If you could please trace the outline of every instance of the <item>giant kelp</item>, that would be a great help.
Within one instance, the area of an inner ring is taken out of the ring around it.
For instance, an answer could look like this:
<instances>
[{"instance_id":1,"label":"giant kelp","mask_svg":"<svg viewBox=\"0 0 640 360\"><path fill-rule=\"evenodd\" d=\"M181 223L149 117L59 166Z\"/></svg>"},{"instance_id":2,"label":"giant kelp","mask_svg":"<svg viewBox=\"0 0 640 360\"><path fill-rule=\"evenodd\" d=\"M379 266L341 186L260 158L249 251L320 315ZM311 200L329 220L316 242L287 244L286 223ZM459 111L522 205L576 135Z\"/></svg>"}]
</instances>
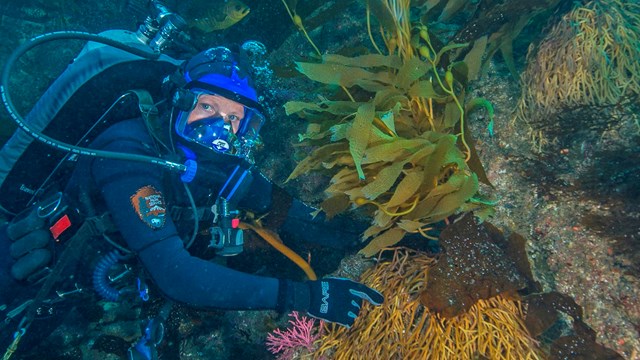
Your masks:
<instances>
[{"instance_id":1,"label":"giant kelp","mask_svg":"<svg viewBox=\"0 0 640 360\"><path fill-rule=\"evenodd\" d=\"M557 9L564 1L558 0L478 0L474 1L460 0L410 0L412 11L412 21L430 25L428 30L432 37L434 50L438 51L448 43L469 44L447 54L443 57L443 65L463 59L472 48L482 48L482 63L486 65L496 52L500 51L505 62L514 77L519 79L513 57L513 43L525 27L542 17L547 16ZM303 19L299 15L294 21L300 30L306 33L335 17L337 11L342 11L355 0L333 2L322 2L313 14ZM382 26L387 29L394 28L394 10L404 5L399 1L388 6L385 1L375 0L357 0L367 6L369 12L374 15ZM296 15L297 0L282 0L289 10L292 17Z\"/></svg>"},{"instance_id":2,"label":"giant kelp","mask_svg":"<svg viewBox=\"0 0 640 360\"><path fill-rule=\"evenodd\" d=\"M535 18L549 13L560 4L561 0L483 0L475 1L453 0L425 0L424 4L423 21L450 22L452 17L464 17L464 23L451 38L450 42L476 44L476 42L487 42L485 66L497 51L501 52L502 57L515 79L519 78L513 56L513 43L525 27L532 22ZM457 56L465 53L466 49L453 55L451 60L455 60Z\"/></svg>"},{"instance_id":3,"label":"giant kelp","mask_svg":"<svg viewBox=\"0 0 640 360\"><path fill-rule=\"evenodd\" d=\"M443 55L467 44L449 44L435 51L426 25L411 23L410 1L367 1L367 14L375 14L385 50L376 43L369 18L367 31L376 51L355 57L327 54L321 55L321 62L297 62L297 69L313 81L342 90L343 98L330 99L324 98L314 103L292 101L285 104L286 114L296 114L310 122L307 131L300 135L301 146L311 147L312 151L297 166L288 179L292 179L312 170L325 169L331 173L331 181L326 191L328 198L321 206L329 215L345 210L351 205L370 206L374 210L372 224L364 233L364 238L374 238L362 252L370 257L380 249L398 242L408 233L419 233L428 237L429 225L460 212L475 210L479 216L486 216L491 208L474 198L479 188L478 176L484 179L483 172L469 145L465 122L469 112L479 105L487 108L492 116L491 105L485 101L465 101L465 86L479 68L469 65L478 63L483 51L471 51L464 61L453 63L445 69L439 68Z\"/></svg>"}]
</instances>

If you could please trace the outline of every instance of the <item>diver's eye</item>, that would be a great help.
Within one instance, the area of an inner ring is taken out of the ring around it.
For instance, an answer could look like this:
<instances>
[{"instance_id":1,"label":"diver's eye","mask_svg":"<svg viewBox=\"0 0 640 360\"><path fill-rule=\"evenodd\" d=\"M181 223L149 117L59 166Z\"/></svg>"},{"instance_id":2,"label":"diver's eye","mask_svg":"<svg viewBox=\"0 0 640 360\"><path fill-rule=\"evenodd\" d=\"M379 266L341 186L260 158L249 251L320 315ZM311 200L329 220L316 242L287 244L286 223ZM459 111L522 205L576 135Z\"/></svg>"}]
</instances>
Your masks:
<instances>
[{"instance_id":1,"label":"diver's eye","mask_svg":"<svg viewBox=\"0 0 640 360\"><path fill-rule=\"evenodd\" d=\"M232 122L236 121L240 121L242 119L236 115L230 114L232 115L228 115L228 121Z\"/></svg>"},{"instance_id":2,"label":"diver's eye","mask_svg":"<svg viewBox=\"0 0 640 360\"><path fill-rule=\"evenodd\" d=\"M201 103L201 108L206 111L209 111L207 112L213 111L213 109L211 105L205 103Z\"/></svg>"}]
</instances>

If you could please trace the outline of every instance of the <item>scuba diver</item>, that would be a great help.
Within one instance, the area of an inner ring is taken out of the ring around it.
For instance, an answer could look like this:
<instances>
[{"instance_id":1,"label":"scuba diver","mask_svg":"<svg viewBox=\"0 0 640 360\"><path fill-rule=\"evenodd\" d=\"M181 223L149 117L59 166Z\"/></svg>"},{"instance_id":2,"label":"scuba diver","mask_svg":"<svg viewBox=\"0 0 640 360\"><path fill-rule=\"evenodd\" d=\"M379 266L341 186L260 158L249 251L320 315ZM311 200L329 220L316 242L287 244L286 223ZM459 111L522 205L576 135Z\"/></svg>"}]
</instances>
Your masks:
<instances>
[{"instance_id":1,"label":"scuba diver","mask_svg":"<svg viewBox=\"0 0 640 360\"><path fill-rule=\"evenodd\" d=\"M266 121L257 90L252 81L250 67L240 54L225 47L214 47L199 53L186 61L167 61L174 72L160 76L166 100L140 116L113 121L83 149L65 157L75 163L68 182L60 192L50 191L0 230L0 303L6 327L18 328L12 339L1 339L0 344L5 346L31 331L25 331L31 321L45 310L54 275L59 277L58 264L86 255L68 254L97 236L107 239L112 247L95 265L92 280L96 293L109 300L116 300L126 294L107 281L109 271L121 261L139 260L146 276L167 300L202 309L300 311L316 318L346 326L352 325L364 300L379 306L384 299L379 292L353 280L331 277L316 279L311 269L308 282L243 273L198 256L193 245L201 231L200 226L207 221L208 248L223 256L237 255L243 248L245 228L256 229L256 224L243 226L243 214L252 213L280 233L289 233L298 241L320 243L340 238L345 243L356 242L360 230L332 224L321 216L311 217L314 209L284 193L259 172L253 162L253 151L260 142L259 133ZM131 358L152 358L149 332L129 350ZM180 171L164 171L158 163L183 164ZM137 294L148 297L150 291L138 280ZM23 307L10 307L22 293L31 298L16 302ZM88 218L101 220L86 226ZM94 156L103 153L123 156ZM69 228L72 235L64 236Z\"/></svg>"},{"instance_id":2,"label":"scuba diver","mask_svg":"<svg viewBox=\"0 0 640 360\"><path fill-rule=\"evenodd\" d=\"M87 191L102 198L117 227L126 241L128 248L136 254L155 283L168 298L196 307L226 309L271 309L308 311L310 315L349 326L353 323L362 299L366 299L377 304L381 302L380 294L360 284L344 279L328 279L303 283L240 273L189 254L168 211L169 199L162 173L154 166L120 160L87 158L81 160L67 188L67 193ZM173 100L178 115L170 130L174 134L176 146L189 159L216 162L219 153L241 154L248 151L245 147L254 142L264 118L249 78L228 49L220 47L204 51L186 63L183 70L184 83L175 93ZM218 191L211 186L222 185L222 194L213 202L237 203L239 208L248 208L258 213L265 213L271 206L271 183L259 174L237 174L244 170L228 154L225 162L217 164L221 178L193 179L191 192L196 199L204 198L206 207ZM155 144L142 119L120 121L98 137L91 146L104 150L150 155L154 155ZM295 204L289 209L291 219L299 217L304 206ZM243 189L248 176L253 177L249 186ZM306 230L299 228L302 237ZM174 180L185 181L174 176Z\"/></svg>"}]
</instances>

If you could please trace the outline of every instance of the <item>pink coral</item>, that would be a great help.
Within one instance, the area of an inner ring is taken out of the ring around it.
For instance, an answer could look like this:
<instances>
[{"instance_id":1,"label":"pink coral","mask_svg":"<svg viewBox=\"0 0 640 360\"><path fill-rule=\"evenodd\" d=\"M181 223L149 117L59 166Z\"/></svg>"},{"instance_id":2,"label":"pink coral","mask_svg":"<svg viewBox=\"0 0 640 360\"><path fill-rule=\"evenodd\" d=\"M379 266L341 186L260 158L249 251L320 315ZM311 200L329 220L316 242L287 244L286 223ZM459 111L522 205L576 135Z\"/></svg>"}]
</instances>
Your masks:
<instances>
[{"instance_id":1,"label":"pink coral","mask_svg":"<svg viewBox=\"0 0 640 360\"><path fill-rule=\"evenodd\" d=\"M267 335L266 343L268 350L274 354L279 354L278 359L284 360L289 359L293 359L298 352L304 349L309 353L314 350L313 345L316 340L321 336L321 331L316 331L315 326L315 319L304 316L293 310L289 315L292 319L288 320L289 327L283 331L277 328L271 333ZM322 325L322 320L319 324Z\"/></svg>"}]
</instances>

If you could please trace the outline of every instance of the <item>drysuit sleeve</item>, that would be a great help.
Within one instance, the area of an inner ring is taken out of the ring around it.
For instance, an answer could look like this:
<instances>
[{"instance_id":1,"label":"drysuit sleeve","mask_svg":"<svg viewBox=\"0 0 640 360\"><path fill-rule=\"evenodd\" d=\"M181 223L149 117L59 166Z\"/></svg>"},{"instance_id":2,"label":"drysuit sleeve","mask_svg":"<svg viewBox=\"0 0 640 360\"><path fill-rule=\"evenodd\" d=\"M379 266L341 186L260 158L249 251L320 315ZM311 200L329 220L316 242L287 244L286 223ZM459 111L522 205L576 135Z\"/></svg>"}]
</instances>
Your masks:
<instances>
[{"instance_id":1,"label":"drysuit sleeve","mask_svg":"<svg viewBox=\"0 0 640 360\"><path fill-rule=\"evenodd\" d=\"M278 302L279 279L256 276L240 272L191 256L186 250L166 209L163 197L162 174L164 170L156 165L137 162L99 158L95 160L91 167L92 175L103 197L116 225L120 230L130 249L135 252L158 287L169 298L195 307L229 309L279 309ZM116 130L115 139L102 138L98 145L105 150L152 155L144 145L144 134L119 136ZM280 298L280 303L292 301ZM131 135L131 126L125 132Z\"/></svg>"}]
</instances>

